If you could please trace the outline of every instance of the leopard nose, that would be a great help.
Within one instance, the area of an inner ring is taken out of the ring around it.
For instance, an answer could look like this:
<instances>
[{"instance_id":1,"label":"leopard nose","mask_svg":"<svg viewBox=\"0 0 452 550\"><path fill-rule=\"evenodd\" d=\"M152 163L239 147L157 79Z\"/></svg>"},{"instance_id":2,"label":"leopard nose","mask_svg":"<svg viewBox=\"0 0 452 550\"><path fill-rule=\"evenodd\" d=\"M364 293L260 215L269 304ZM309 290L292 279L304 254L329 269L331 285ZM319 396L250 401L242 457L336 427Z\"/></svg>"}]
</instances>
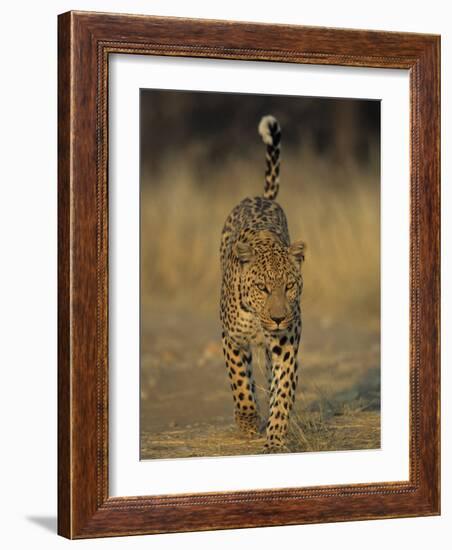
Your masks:
<instances>
[{"instance_id":1,"label":"leopard nose","mask_svg":"<svg viewBox=\"0 0 452 550\"><path fill-rule=\"evenodd\" d=\"M276 316L271 316L271 318L277 325L282 321L283 321L285 317L283 316L284 317Z\"/></svg>"}]
</instances>

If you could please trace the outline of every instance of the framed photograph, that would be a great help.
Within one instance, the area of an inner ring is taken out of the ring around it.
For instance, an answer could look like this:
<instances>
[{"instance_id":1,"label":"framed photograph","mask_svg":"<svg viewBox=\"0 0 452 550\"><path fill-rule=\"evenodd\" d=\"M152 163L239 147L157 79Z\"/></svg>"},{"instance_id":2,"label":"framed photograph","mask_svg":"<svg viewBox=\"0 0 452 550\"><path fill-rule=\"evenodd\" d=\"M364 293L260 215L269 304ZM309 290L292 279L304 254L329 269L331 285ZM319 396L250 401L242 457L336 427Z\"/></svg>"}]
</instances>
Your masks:
<instances>
[{"instance_id":1,"label":"framed photograph","mask_svg":"<svg viewBox=\"0 0 452 550\"><path fill-rule=\"evenodd\" d=\"M58 531L67 539L432 515L440 514L439 324L440 270L439 36L429 35L80 12L59 15L58 199L59 211Z\"/></svg>"}]
</instances>

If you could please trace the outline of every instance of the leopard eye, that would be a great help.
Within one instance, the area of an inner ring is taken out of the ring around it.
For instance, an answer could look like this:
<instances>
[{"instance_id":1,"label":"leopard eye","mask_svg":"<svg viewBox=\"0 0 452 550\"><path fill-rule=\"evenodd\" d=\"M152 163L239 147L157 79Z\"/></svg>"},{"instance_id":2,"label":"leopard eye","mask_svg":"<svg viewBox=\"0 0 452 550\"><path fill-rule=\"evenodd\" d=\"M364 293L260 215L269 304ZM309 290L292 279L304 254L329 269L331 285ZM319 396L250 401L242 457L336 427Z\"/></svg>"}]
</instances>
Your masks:
<instances>
[{"instance_id":1,"label":"leopard eye","mask_svg":"<svg viewBox=\"0 0 452 550\"><path fill-rule=\"evenodd\" d=\"M268 291L264 283L256 283L257 288L261 291L268 293Z\"/></svg>"}]
</instances>

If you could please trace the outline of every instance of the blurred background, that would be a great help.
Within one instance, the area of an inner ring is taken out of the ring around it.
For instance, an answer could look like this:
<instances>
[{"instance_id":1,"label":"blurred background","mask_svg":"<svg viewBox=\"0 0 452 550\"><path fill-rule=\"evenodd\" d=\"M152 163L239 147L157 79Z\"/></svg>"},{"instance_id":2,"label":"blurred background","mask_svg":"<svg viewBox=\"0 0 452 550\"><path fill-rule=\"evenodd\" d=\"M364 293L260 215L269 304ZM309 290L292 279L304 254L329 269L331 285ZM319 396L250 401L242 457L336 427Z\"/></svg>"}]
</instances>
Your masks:
<instances>
[{"instance_id":1,"label":"blurred background","mask_svg":"<svg viewBox=\"0 0 452 550\"><path fill-rule=\"evenodd\" d=\"M296 406L292 450L300 451L379 447L380 365L380 105L379 101L176 91L140 90L141 217L141 449L143 458L234 454L259 452L250 442L238 440L232 422L232 400L220 348L218 310L220 282L219 245L222 226L231 209L244 197L263 194L266 149L256 131L260 119L265 113L277 116L282 128L281 179L278 201L287 214L291 240L303 239L307 243L302 304L304 324L300 357L302 373ZM259 383L262 403L268 398L263 380ZM257 357L256 371L260 370L262 361Z\"/></svg>"}]
</instances>

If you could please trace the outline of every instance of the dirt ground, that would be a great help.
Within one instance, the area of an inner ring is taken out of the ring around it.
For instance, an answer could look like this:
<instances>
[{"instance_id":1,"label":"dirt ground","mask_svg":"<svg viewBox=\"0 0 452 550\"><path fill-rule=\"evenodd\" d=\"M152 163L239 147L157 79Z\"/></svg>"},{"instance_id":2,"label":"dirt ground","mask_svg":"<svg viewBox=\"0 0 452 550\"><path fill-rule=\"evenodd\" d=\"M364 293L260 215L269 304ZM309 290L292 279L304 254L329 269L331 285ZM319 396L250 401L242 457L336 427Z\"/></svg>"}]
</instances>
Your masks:
<instances>
[{"instance_id":1,"label":"dirt ground","mask_svg":"<svg viewBox=\"0 0 452 550\"><path fill-rule=\"evenodd\" d=\"M219 336L220 330L218 319L211 311L190 311L167 304L165 307L143 306L141 344L141 459L261 454L264 439L249 439L240 435L233 422L233 402L222 354ZM288 452L324 451L358 449L380 448L380 363L379 326L366 323L353 323L331 319L310 319L305 317L299 358L300 364L300 379L292 418L288 448ZM266 411L267 401L262 357L256 353L254 366L262 412Z\"/></svg>"}]
</instances>

